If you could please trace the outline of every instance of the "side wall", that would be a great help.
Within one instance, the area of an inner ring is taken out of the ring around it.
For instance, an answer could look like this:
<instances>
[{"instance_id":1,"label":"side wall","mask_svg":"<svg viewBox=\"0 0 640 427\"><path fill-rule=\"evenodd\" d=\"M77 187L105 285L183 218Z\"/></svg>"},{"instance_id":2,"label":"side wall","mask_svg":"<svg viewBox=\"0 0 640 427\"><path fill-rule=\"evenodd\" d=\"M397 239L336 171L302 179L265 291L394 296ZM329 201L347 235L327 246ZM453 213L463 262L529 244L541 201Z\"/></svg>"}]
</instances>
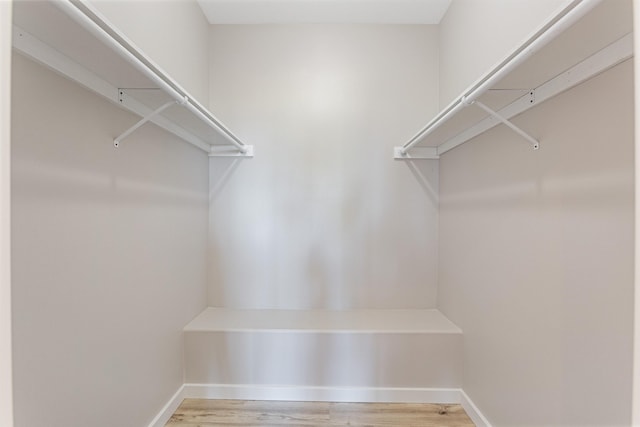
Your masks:
<instances>
[{"instance_id":1,"label":"side wall","mask_svg":"<svg viewBox=\"0 0 640 427\"><path fill-rule=\"evenodd\" d=\"M635 172L635 261L635 287L634 310L634 362L633 385L633 413L632 422L634 426L640 426L640 173L637 166ZM634 96L635 105L640 105L640 31L634 31ZM634 29L640 28L640 2L637 0L633 0L633 15ZM640 132L636 130L635 135L635 164L640 166ZM636 129L640 129L640 108L635 108L635 114L634 121Z\"/></svg>"},{"instance_id":2,"label":"side wall","mask_svg":"<svg viewBox=\"0 0 640 427\"><path fill-rule=\"evenodd\" d=\"M364 308L422 308L435 306L437 271L437 161L393 162L392 147L410 138L437 109L437 28L433 26L357 25L213 25L211 32L211 110L257 150L252 160L213 159L211 163L210 252L209 305L237 308L332 309Z\"/></svg>"},{"instance_id":3,"label":"side wall","mask_svg":"<svg viewBox=\"0 0 640 427\"><path fill-rule=\"evenodd\" d=\"M12 49L11 44L12 36L11 32L12 8L12 2L0 2L0 91L3 95L0 100L0 426L13 427L12 374L11 279L10 218L11 199L10 194L10 123L11 63Z\"/></svg>"},{"instance_id":4,"label":"side wall","mask_svg":"<svg viewBox=\"0 0 640 427\"><path fill-rule=\"evenodd\" d=\"M183 326L205 307L206 281L208 158L203 152L148 124L127 139L127 144L116 151L111 139L139 119L18 54L14 57L12 111L12 266L13 270L15 418L17 427L146 426L183 383Z\"/></svg>"},{"instance_id":5,"label":"side wall","mask_svg":"<svg viewBox=\"0 0 640 427\"><path fill-rule=\"evenodd\" d=\"M465 332L465 390L495 427L558 425L621 426L630 424L633 332L633 287L634 185L632 60L627 62L528 111L513 121L524 129L532 129L544 139L540 150L533 152L506 127L500 126L441 156L440 264L439 306L443 312Z\"/></svg>"},{"instance_id":6,"label":"side wall","mask_svg":"<svg viewBox=\"0 0 640 427\"><path fill-rule=\"evenodd\" d=\"M486 72L505 58L513 49L524 41L550 17L571 2L566 0L453 0L439 26L440 42L439 67L440 83L440 109L445 107Z\"/></svg>"},{"instance_id":7,"label":"side wall","mask_svg":"<svg viewBox=\"0 0 640 427\"><path fill-rule=\"evenodd\" d=\"M162 69L171 76L189 93L204 106L208 105L209 88L208 39L209 25L201 9L195 0L131 1L109 1L91 0L92 5L120 30L153 61Z\"/></svg>"}]
</instances>

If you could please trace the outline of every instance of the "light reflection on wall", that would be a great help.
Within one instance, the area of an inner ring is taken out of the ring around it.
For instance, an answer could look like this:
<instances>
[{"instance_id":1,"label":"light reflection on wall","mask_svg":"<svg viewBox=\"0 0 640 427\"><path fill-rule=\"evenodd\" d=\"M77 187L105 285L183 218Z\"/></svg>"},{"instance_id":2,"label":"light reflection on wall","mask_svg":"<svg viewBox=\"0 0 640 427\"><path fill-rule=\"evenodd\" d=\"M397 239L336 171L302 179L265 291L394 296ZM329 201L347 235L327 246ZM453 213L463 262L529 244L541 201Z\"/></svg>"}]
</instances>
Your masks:
<instances>
[{"instance_id":1,"label":"light reflection on wall","mask_svg":"<svg viewBox=\"0 0 640 427\"><path fill-rule=\"evenodd\" d=\"M219 26L212 29L212 111L256 148L255 158L243 161L226 179L224 171L230 167L228 159L212 159L210 188L217 193L211 197L210 222L209 305L238 308L333 309L362 308L418 308L435 307L437 226L437 162L426 161L412 169L392 159L391 148L412 135L437 108L436 29L426 26L313 25L307 26Z\"/></svg>"}]
</instances>

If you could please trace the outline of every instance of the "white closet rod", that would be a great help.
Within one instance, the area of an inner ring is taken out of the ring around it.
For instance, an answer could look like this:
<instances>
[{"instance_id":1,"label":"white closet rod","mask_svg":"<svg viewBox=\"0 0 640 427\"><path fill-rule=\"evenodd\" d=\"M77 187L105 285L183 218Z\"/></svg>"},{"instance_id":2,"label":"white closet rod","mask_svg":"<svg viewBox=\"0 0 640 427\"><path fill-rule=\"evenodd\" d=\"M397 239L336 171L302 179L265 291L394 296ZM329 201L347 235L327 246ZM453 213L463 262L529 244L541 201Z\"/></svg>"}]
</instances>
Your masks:
<instances>
[{"instance_id":1,"label":"white closet rod","mask_svg":"<svg viewBox=\"0 0 640 427\"><path fill-rule=\"evenodd\" d=\"M243 153L247 153L247 146L217 119L205 110L186 93L155 67L138 57L135 51L130 50L120 41L104 28L110 27L94 13L87 12L91 10L81 1L59 0L52 2L64 13L112 49L139 71L151 80L176 101L181 104L209 126L215 129ZM183 103L186 97L187 102Z\"/></svg>"},{"instance_id":2,"label":"white closet rod","mask_svg":"<svg viewBox=\"0 0 640 427\"><path fill-rule=\"evenodd\" d=\"M562 13L555 18L508 58L499 65L441 112L413 137L403 145L400 151L402 155L406 155L408 150L425 138L462 109L474 101L500 80L544 46L576 22L603 0L574 0Z\"/></svg>"}]
</instances>

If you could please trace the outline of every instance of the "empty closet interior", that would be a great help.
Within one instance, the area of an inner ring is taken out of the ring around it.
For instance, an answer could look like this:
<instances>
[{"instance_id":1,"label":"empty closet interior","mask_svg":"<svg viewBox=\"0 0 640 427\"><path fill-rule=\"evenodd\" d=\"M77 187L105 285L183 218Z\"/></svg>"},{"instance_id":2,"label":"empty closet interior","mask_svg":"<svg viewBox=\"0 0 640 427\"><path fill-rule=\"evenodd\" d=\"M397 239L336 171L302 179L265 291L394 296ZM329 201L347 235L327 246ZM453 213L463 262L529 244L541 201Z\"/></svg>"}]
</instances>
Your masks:
<instances>
[{"instance_id":1,"label":"empty closet interior","mask_svg":"<svg viewBox=\"0 0 640 427\"><path fill-rule=\"evenodd\" d=\"M162 426L185 396L221 399L461 403L477 426L558 425L630 425L632 408L634 229L634 134L632 1L628 0L453 0L440 2L441 14L433 21L338 22L325 19L269 22L256 18L288 2L247 2L254 14L245 22L223 20L238 4L216 1L113 2L63 1L14 1L11 105L13 354L15 427L62 426ZM344 1L339 10L345 13L357 2ZM323 3L306 2L306 13Z\"/></svg>"}]
</instances>

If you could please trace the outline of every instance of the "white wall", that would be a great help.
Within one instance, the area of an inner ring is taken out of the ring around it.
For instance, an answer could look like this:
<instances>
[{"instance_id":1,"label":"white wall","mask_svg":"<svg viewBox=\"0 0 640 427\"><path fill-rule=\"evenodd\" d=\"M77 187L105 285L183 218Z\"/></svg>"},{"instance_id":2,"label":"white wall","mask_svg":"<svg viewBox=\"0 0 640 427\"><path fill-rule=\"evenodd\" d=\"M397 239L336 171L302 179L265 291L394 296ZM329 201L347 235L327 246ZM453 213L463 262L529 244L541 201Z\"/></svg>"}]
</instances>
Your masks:
<instances>
[{"instance_id":1,"label":"white wall","mask_svg":"<svg viewBox=\"0 0 640 427\"><path fill-rule=\"evenodd\" d=\"M211 179L209 305L238 308L335 309L352 308L418 308L435 306L437 269L437 161L392 162L392 147L410 138L437 109L437 28L432 26L356 25L213 25L211 31L211 110L257 150L252 160L212 159L210 166Z\"/></svg>"},{"instance_id":2,"label":"white wall","mask_svg":"<svg viewBox=\"0 0 640 427\"><path fill-rule=\"evenodd\" d=\"M112 138L135 122L138 118L21 56L14 56L12 111L12 264L13 274L15 419L17 427L145 426L183 383L183 326L206 306L206 281L208 158L202 151L148 124L133 134L119 150L113 149Z\"/></svg>"},{"instance_id":3,"label":"white wall","mask_svg":"<svg viewBox=\"0 0 640 427\"><path fill-rule=\"evenodd\" d=\"M634 277L635 281L634 304L634 344L633 391L632 426L640 426L640 225L640 182L640 174L637 168L635 170L635 225L635 268ZM640 105L640 31L634 31L634 97L635 105ZM633 0L633 16L634 28L640 28L640 2L637 0ZM639 132L635 131L635 164L640 166L640 139ZM635 108L635 129L640 129L640 108Z\"/></svg>"},{"instance_id":4,"label":"white wall","mask_svg":"<svg viewBox=\"0 0 640 427\"><path fill-rule=\"evenodd\" d=\"M439 102L441 109L446 106L484 74L507 57L509 53L532 35L550 17L571 1L565 0L453 0L439 26L440 44L439 68L440 78L440 89Z\"/></svg>"},{"instance_id":5,"label":"white wall","mask_svg":"<svg viewBox=\"0 0 640 427\"><path fill-rule=\"evenodd\" d=\"M0 6L0 92L2 96L0 100L0 426L7 427L13 427L12 374L11 292L10 214L10 135L11 52L12 2L1 1Z\"/></svg>"},{"instance_id":6,"label":"white wall","mask_svg":"<svg viewBox=\"0 0 640 427\"><path fill-rule=\"evenodd\" d=\"M189 93L205 107L208 103L209 88L208 55L208 37L209 25L201 9L195 0L138 0L116 1L91 0L92 5L116 27L120 30L154 62L172 77Z\"/></svg>"},{"instance_id":7,"label":"white wall","mask_svg":"<svg viewBox=\"0 0 640 427\"><path fill-rule=\"evenodd\" d=\"M524 129L532 129L543 138L540 150L534 152L506 127L500 126L441 156L440 195L440 253L439 308L465 332L464 389L494 426L621 426L630 424L633 332L633 195L634 187L632 62L627 62L531 110L513 121Z\"/></svg>"}]
</instances>

